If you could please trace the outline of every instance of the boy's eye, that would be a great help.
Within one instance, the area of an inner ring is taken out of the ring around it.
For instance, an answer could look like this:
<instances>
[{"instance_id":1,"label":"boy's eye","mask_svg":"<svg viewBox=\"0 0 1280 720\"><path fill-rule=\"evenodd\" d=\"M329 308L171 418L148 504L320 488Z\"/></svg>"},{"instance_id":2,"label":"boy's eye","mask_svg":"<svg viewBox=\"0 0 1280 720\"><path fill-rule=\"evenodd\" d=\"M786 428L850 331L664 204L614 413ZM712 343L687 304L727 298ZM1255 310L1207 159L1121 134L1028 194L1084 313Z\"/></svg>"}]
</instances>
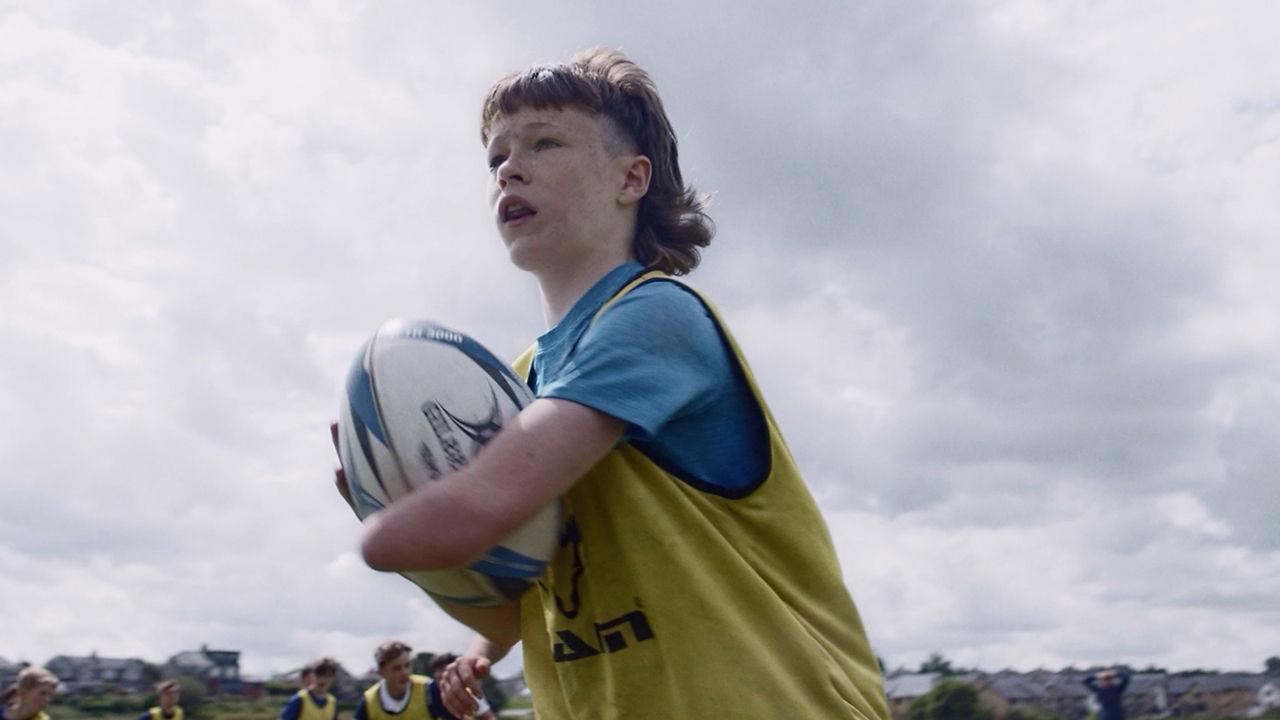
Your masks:
<instances>
[{"instance_id":1,"label":"boy's eye","mask_svg":"<svg viewBox=\"0 0 1280 720\"><path fill-rule=\"evenodd\" d=\"M549 138L544 138L538 140L534 145L535 150L542 150L560 146L558 142Z\"/></svg>"},{"instance_id":2,"label":"boy's eye","mask_svg":"<svg viewBox=\"0 0 1280 720\"><path fill-rule=\"evenodd\" d=\"M499 155L495 154L490 157L488 162L488 166L490 170L496 169L506 159L506 155Z\"/></svg>"}]
</instances>

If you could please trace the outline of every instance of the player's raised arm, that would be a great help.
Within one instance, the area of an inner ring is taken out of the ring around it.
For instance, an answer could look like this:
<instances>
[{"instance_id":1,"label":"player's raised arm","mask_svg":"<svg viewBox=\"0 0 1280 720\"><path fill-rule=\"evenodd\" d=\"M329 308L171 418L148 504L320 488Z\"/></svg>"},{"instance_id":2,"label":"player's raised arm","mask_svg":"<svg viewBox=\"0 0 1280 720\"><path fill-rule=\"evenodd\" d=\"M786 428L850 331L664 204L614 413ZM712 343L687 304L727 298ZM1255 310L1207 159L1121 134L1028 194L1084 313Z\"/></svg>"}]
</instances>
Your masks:
<instances>
[{"instance_id":1,"label":"player's raised arm","mask_svg":"<svg viewBox=\"0 0 1280 720\"><path fill-rule=\"evenodd\" d=\"M620 420L572 401L542 398L534 401L490 440L483 451L468 465L453 473L419 487L388 508L368 517L361 548L365 561L375 569L390 571L429 570L462 566L474 560L526 520L565 492L621 439L624 425Z\"/></svg>"}]
</instances>

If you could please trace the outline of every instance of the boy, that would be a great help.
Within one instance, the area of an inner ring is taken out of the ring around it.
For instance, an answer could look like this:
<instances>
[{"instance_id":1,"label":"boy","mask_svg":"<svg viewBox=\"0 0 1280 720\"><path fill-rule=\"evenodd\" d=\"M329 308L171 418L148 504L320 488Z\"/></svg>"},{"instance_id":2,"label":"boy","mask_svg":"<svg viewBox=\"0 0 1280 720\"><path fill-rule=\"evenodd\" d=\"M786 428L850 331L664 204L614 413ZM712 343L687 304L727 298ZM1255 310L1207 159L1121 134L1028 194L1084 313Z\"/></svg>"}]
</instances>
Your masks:
<instances>
[{"instance_id":1,"label":"boy","mask_svg":"<svg viewBox=\"0 0 1280 720\"><path fill-rule=\"evenodd\" d=\"M1125 720L1123 701L1123 695L1130 681L1130 675L1122 669L1110 668L1088 676L1083 680L1083 684L1094 693L1100 708L1099 715L1099 720Z\"/></svg>"},{"instance_id":2,"label":"boy","mask_svg":"<svg viewBox=\"0 0 1280 720\"><path fill-rule=\"evenodd\" d=\"M354 712L354 720L453 720L457 719L442 706L438 687L433 679L425 676L412 674L412 648L403 642L389 641L379 646L374 654L380 681L369 688L363 693Z\"/></svg>"},{"instance_id":3,"label":"boy","mask_svg":"<svg viewBox=\"0 0 1280 720\"><path fill-rule=\"evenodd\" d=\"M311 669L311 681L307 687L298 691L288 702L279 715L279 720L336 720L336 698L327 691L337 671L337 662L329 658L322 658L307 664Z\"/></svg>"},{"instance_id":4,"label":"boy","mask_svg":"<svg viewBox=\"0 0 1280 720\"><path fill-rule=\"evenodd\" d=\"M31 666L21 669L13 683L0 693L0 720L50 720L50 716L44 711L60 682L56 675L44 668Z\"/></svg>"},{"instance_id":5,"label":"boy","mask_svg":"<svg viewBox=\"0 0 1280 720\"><path fill-rule=\"evenodd\" d=\"M480 633L441 681L445 703L456 715L473 710L478 678L517 641L523 641L525 674L539 718L698 717L769 718L804 716L888 719L878 667L842 578L830 537L736 345L709 301L669 276L691 271L713 232L700 199L682 183L674 134L649 75L619 53L597 48L562 64L539 67L500 79L486 96L480 129L489 164L489 201L512 263L536 276L548 329L516 364L538 395L467 467L421 487L366 521L362 550L368 564L383 571L464 566L545 505L562 497L564 516L559 551L520 605L483 609L441 606Z\"/></svg>"},{"instance_id":6,"label":"boy","mask_svg":"<svg viewBox=\"0 0 1280 720\"><path fill-rule=\"evenodd\" d=\"M140 716L137 720L184 720L184 710L177 704L180 696L177 680L170 679L158 683L153 687L156 693L158 705L152 707Z\"/></svg>"}]
</instances>

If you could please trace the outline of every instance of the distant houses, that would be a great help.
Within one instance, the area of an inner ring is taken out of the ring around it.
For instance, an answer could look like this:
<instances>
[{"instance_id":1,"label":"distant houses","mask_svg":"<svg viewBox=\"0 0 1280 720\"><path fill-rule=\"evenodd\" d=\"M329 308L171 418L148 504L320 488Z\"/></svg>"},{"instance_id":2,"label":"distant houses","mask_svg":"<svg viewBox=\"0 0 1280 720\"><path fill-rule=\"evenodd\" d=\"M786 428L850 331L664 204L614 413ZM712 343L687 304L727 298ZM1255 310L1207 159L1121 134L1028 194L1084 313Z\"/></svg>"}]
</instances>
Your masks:
<instances>
[{"instance_id":1,"label":"distant houses","mask_svg":"<svg viewBox=\"0 0 1280 720\"><path fill-rule=\"evenodd\" d=\"M137 658L114 658L99 656L96 652L86 656L59 655L47 661L44 666L60 679L59 693L77 695L96 694L111 691L136 694L149 692L155 682L161 679L185 676L201 681L210 694L256 695L261 693L261 684L244 682L240 676L239 651L213 650L204 645L198 650L178 652L162 665L156 665ZM0 661L0 681L7 677L11 683L21 666Z\"/></svg>"},{"instance_id":2,"label":"distant houses","mask_svg":"<svg viewBox=\"0 0 1280 720\"><path fill-rule=\"evenodd\" d=\"M1221 674L1172 678L1170 686L1170 709L1176 715L1208 714L1212 715L1257 717L1271 710L1280 708L1280 677L1240 673L1225 673Z\"/></svg>"},{"instance_id":3,"label":"distant houses","mask_svg":"<svg viewBox=\"0 0 1280 720\"><path fill-rule=\"evenodd\" d=\"M240 677L239 660L240 651L220 650L212 650L203 644L199 650L179 652L170 658L163 666L163 677L187 676L201 680L206 686L211 694L244 694L245 684Z\"/></svg>"},{"instance_id":4,"label":"distant houses","mask_svg":"<svg viewBox=\"0 0 1280 720\"><path fill-rule=\"evenodd\" d=\"M909 673L901 672L888 675L884 679L884 689L890 708L891 713L894 718L907 718L910 705L915 699L928 693L943 676L939 673Z\"/></svg>"},{"instance_id":5,"label":"distant houses","mask_svg":"<svg viewBox=\"0 0 1280 720\"><path fill-rule=\"evenodd\" d=\"M77 656L59 655L49 660L44 666L60 679L60 692L71 694L89 694L112 690L127 693L141 693L157 678L154 670L149 670L146 662L136 658L109 658L92 653L88 656Z\"/></svg>"},{"instance_id":6,"label":"distant houses","mask_svg":"<svg viewBox=\"0 0 1280 720\"><path fill-rule=\"evenodd\" d=\"M1057 672L1041 670L1027 673L1009 671L943 676L938 673L891 673L885 677L885 690L893 717L899 719L908 717L911 703L943 680L965 682L977 690L980 701L998 718L1014 712L1023 716L1051 712L1071 720L1082 720L1098 710L1094 696L1082 685L1087 673L1067 671ZM1280 676L1246 673L1203 674L1190 676L1162 673L1135 673L1123 698L1128 717L1186 717L1198 715L1221 717L1256 717L1280 711Z\"/></svg>"}]
</instances>

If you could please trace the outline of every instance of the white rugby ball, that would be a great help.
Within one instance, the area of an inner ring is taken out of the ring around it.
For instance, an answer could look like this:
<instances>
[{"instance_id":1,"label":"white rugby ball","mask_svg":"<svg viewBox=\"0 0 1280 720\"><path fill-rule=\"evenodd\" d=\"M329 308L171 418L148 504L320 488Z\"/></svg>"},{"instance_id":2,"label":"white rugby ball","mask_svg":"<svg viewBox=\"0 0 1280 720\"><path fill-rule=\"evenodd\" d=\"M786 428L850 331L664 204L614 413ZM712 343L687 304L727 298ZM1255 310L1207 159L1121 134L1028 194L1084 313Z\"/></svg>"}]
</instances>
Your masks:
<instances>
[{"instance_id":1,"label":"white rugby ball","mask_svg":"<svg viewBox=\"0 0 1280 720\"><path fill-rule=\"evenodd\" d=\"M339 452L357 517L362 519L394 502L418 485L433 481L467 464L505 423L535 398L525 382L506 365L475 341L461 333L430 322L397 320L386 321L361 349L348 374L339 415ZM552 503L466 568L401 573L434 597L469 606L496 606L513 602L537 579L555 549L560 522L560 503Z\"/></svg>"}]
</instances>

